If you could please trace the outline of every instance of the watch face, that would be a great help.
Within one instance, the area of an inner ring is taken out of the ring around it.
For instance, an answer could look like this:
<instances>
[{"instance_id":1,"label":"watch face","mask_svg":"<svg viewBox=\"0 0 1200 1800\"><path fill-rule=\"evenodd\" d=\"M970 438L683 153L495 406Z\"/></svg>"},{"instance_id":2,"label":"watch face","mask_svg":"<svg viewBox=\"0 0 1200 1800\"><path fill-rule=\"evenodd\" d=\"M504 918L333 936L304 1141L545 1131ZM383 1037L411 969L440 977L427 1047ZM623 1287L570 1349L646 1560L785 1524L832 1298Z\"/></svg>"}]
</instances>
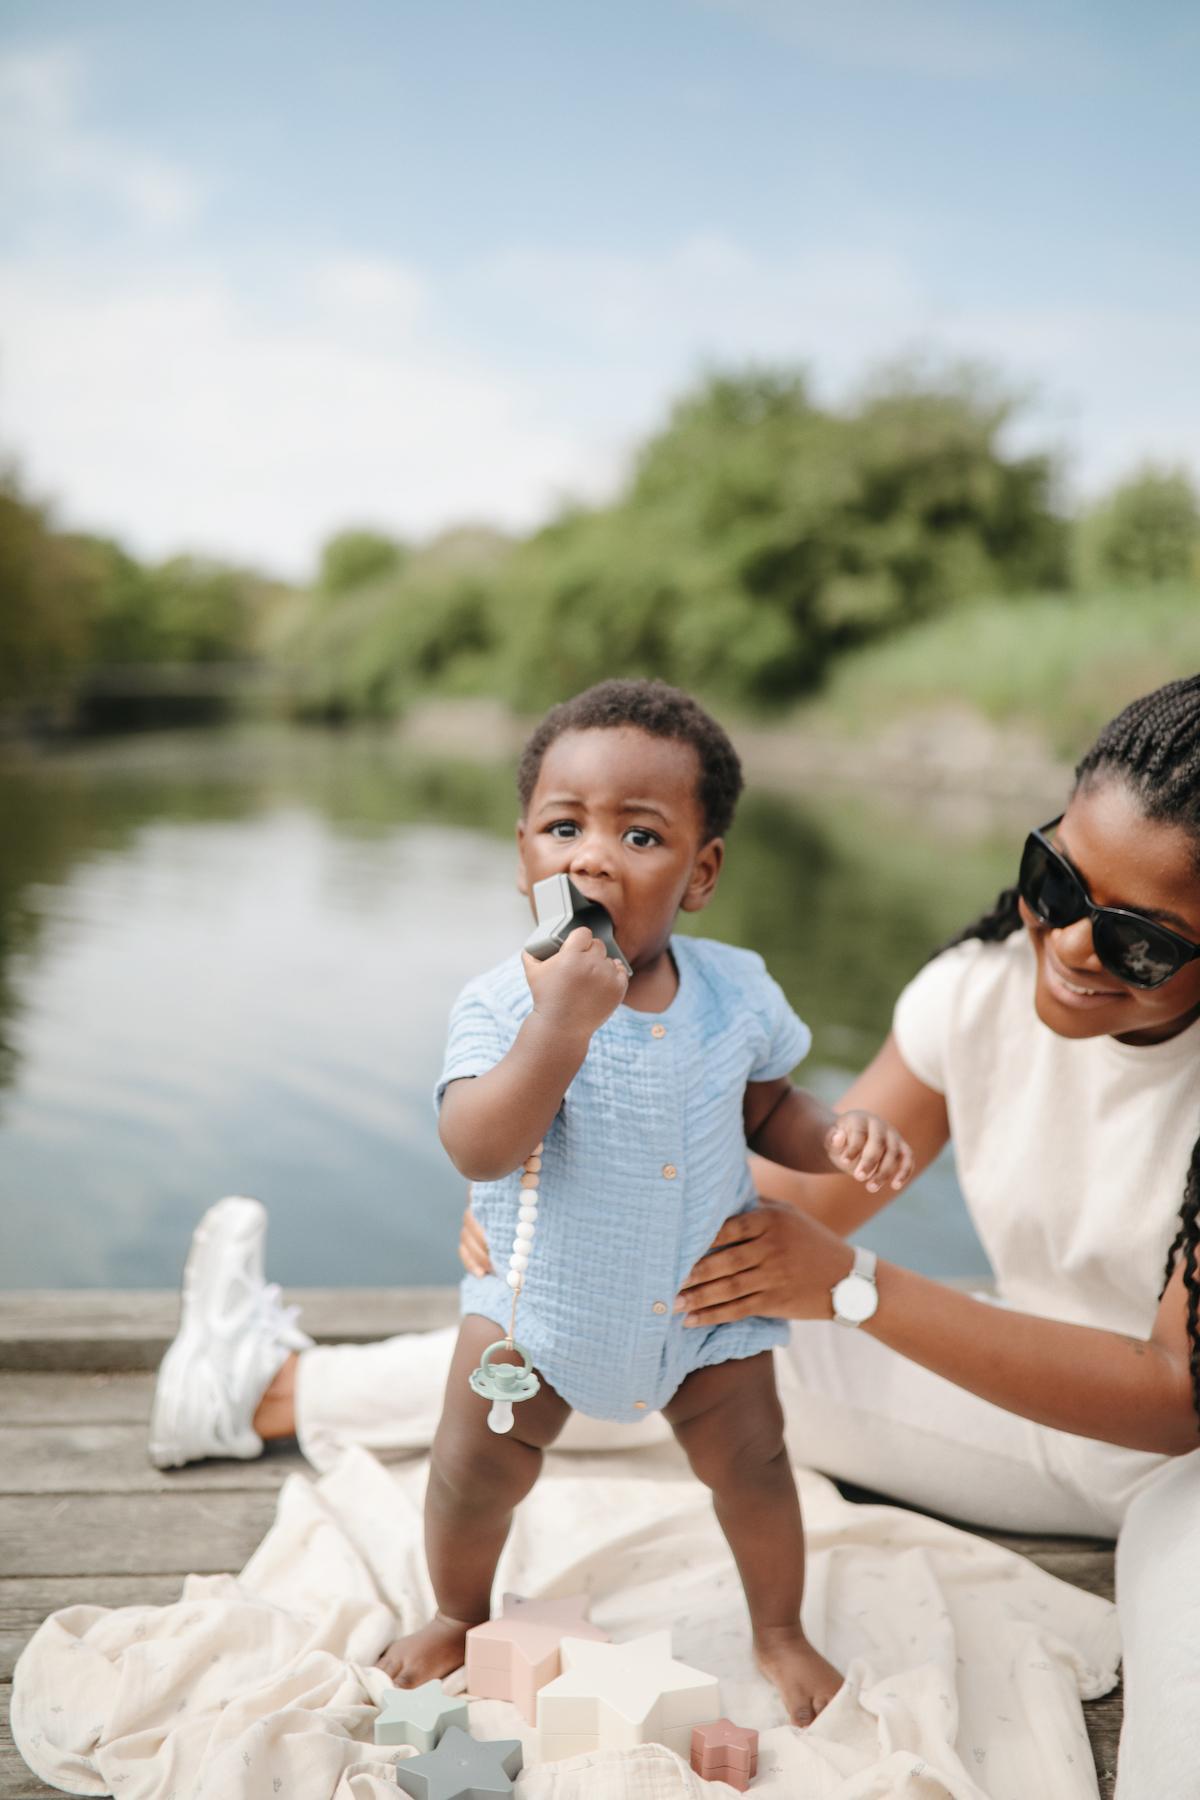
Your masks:
<instances>
[{"instance_id":1,"label":"watch face","mask_svg":"<svg viewBox=\"0 0 1200 1800\"><path fill-rule=\"evenodd\" d=\"M878 1296L875 1284L863 1276L850 1274L837 1283L833 1290L833 1303L837 1315L851 1323L861 1323L873 1316L878 1304Z\"/></svg>"}]
</instances>

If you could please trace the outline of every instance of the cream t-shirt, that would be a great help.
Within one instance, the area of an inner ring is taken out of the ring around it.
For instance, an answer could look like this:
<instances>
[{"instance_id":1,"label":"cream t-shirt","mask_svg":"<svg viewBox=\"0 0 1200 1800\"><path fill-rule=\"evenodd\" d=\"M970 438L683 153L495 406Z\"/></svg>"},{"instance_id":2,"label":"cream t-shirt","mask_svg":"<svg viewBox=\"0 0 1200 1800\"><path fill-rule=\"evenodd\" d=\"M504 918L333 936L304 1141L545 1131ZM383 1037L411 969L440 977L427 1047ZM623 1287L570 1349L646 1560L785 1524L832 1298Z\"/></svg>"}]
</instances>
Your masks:
<instances>
[{"instance_id":1,"label":"cream t-shirt","mask_svg":"<svg viewBox=\"0 0 1200 1800\"><path fill-rule=\"evenodd\" d=\"M1175 1234L1192 1147L1200 1131L1200 1020L1162 1044L1134 1048L1107 1036L1084 1040L1061 1039L1042 1024L1034 1009L1035 962L1023 929L999 944L970 941L940 954L906 986L895 1005L894 1032L903 1061L920 1080L945 1095L960 1184L1004 1302L1030 1313L1147 1337L1155 1317L1168 1247Z\"/></svg>"}]
</instances>

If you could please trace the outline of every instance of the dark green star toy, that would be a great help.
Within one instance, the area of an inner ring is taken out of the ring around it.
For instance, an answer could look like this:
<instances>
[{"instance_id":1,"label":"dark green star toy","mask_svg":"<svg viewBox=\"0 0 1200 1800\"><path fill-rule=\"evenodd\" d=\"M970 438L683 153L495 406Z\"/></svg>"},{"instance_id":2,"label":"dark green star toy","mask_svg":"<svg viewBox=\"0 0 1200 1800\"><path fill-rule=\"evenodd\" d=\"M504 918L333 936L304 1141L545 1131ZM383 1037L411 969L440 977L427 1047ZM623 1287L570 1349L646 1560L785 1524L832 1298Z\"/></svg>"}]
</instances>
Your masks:
<instances>
[{"instance_id":1,"label":"dark green star toy","mask_svg":"<svg viewBox=\"0 0 1200 1800\"><path fill-rule=\"evenodd\" d=\"M522 1768L522 1747L519 1740L477 1741L458 1727L448 1727L434 1751L396 1763L396 1779L401 1790L416 1800L495 1800L513 1795L513 1781Z\"/></svg>"}]
</instances>

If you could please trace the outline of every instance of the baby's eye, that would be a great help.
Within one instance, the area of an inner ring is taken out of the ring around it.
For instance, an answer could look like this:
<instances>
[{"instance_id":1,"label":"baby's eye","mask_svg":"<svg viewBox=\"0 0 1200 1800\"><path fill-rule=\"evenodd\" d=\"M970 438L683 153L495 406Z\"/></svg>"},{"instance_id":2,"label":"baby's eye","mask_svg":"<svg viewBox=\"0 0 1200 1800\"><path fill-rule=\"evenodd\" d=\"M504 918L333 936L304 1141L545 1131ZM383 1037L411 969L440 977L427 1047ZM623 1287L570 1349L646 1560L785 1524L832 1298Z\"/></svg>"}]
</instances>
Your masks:
<instances>
[{"instance_id":1,"label":"baby's eye","mask_svg":"<svg viewBox=\"0 0 1200 1800\"><path fill-rule=\"evenodd\" d=\"M548 835L565 841L577 834L579 829L577 823L571 820L562 820L551 823L547 828Z\"/></svg>"},{"instance_id":2,"label":"baby's eye","mask_svg":"<svg viewBox=\"0 0 1200 1800\"><path fill-rule=\"evenodd\" d=\"M657 834L647 828L635 827L630 829L625 833L626 838L634 848L642 849L661 842Z\"/></svg>"}]
</instances>

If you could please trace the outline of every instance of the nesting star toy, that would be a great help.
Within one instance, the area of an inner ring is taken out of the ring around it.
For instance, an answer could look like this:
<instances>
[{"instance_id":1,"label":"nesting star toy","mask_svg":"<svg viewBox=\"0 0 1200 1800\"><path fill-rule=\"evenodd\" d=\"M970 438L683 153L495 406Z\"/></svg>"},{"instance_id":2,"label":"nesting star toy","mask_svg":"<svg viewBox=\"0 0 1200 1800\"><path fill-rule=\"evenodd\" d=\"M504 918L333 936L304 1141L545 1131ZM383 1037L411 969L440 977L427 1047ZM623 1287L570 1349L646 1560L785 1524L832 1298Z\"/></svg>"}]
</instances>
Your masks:
<instances>
[{"instance_id":1,"label":"nesting star toy","mask_svg":"<svg viewBox=\"0 0 1200 1800\"><path fill-rule=\"evenodd\" d=\"M448 1728L458 1727L465 1731L468 1725L468 1709L465 1699L447 1694L441 1681L435 1679L410 1689L390 1688L374 1723L374 1740L377 1745L409 1745L423 1752L432 1752Z\"/></svg>"},{"instance_id":2,"label":"nesting star toy","mask_svg":"<svg viewBox=\"0 0 1200 1800\"><path fill-rule=\"evenodd\" d=\"M566 1637L561 1642L563 1673L542 1688L536 1697L540 1755L545 1761L599 1750L622 1749L649 1742L662 1743L686 1759L690 1754L692 1726L710 1721L721 1712L717 1678L672 1658L670 1632L663 1630L618 1645Z\"/></svg>"},{"instance_id":3,"label":"nesting star toy","mask_svg":"<svg viewBox=\"0 0 1200 1800\"><path fill-rule=\"evenodd\" d=\"M478 1741L456 1726L450 1726L433 1752L401 1761L394 1766L399 1790L418 1800L505 1800L513 1794L513 1781L522 1768L522 1747L519 1740Z\"/></svg>"},{"instance_id":4,"label":"nesting star toy","mask_svg":"<svg viewBox=\"0 0 1200 1800\"><path fill-rule=\"evenodd\" d=\"M738 1726L728 1719L721 1718L693 1728L691 1742L691 1768L705 1780L724 1782L742 1793L746 1791L757 1772L758 1734L754 1729Z\"/></svg>"},{"instance_id":5,"label":"nesting star toy","mask_svg":"<svg viewBox=\"0 0 1200 1800\"><path fill-rule=\"evenodd\" d=\"M586 1597L580 1594L548 1599L526 1599L516 1594L505 1594L500 1617L470 1629L466 1642L466 1689L474 1696L512 1701L529 1724L535 1723L537 1692L562 1672L560 1646L564 1637L607 1643L608 1635L588 1621Z\"/></svg>"}]
</instances>

